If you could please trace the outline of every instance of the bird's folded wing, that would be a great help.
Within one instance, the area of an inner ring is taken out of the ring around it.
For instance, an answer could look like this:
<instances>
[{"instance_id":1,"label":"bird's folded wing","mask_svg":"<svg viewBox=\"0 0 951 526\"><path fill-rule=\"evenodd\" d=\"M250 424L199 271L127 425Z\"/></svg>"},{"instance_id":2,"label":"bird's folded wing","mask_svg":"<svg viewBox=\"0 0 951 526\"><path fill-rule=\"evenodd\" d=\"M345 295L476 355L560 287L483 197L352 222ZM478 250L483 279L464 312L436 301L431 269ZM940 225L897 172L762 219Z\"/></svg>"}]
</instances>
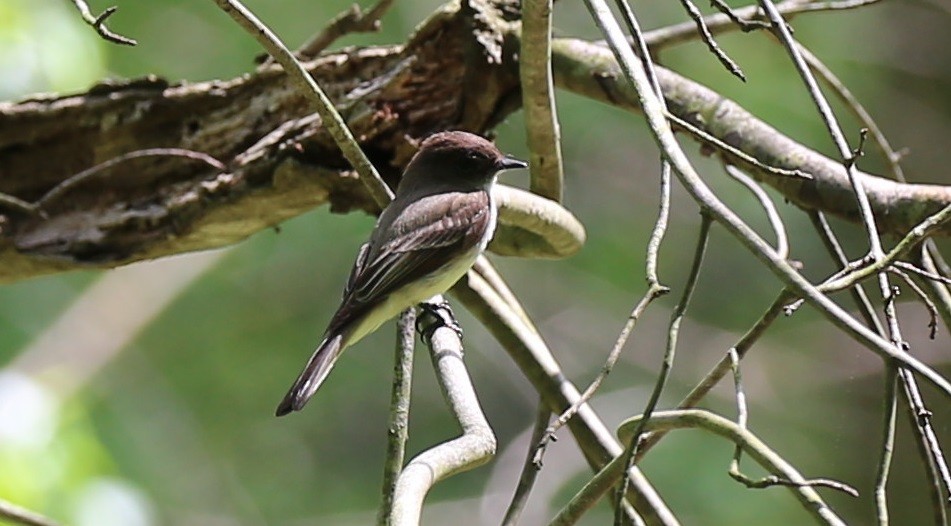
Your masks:
<instances>
[{"instance_id":1,"label":"bird's folded wing","mask_svg":"<svg viewBox=\"0 0 951 526\"><path fill-rule=\"evenodd\" d=\"M399 216L387 228L389 232L378 232L380 239L387 239L386 243L365 256L362 248L345 293L344 301L332 323L344 324L375 302L380 301L394 291L413 280L434 272L457 256L471 249L481 241L490 225L489 196L487 192L459 193L454 199L445 199L446 194L424 198L409 206L433 206L433 202L422 202L428 199L442 198L434 205L443 208L438 214L419 214L407 209L401 216L417 219L403 222ZM421 223L420 218L428 217L427 221Z\"/></svg>"}]
</instances>

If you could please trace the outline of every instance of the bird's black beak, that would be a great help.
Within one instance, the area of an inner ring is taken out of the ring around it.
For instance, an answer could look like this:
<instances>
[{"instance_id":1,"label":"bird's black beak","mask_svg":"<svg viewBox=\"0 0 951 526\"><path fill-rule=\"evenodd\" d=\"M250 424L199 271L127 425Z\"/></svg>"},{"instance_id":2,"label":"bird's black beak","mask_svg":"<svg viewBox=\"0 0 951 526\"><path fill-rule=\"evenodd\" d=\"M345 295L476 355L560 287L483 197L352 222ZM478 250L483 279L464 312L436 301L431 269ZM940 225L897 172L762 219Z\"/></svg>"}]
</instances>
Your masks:
<instances>
[{"instance_id":1,"label":"bird's black beak","mask_svg":"<svg viewBox=\"0 0 951 526\"><path fill-rule=\"evenodd\" d=\"M498 162L497 166L499 170L504 170L520 168L524 168L528 167L528 163L524 161L511 157L505 156Z\"/></svg>"}]
</instances>

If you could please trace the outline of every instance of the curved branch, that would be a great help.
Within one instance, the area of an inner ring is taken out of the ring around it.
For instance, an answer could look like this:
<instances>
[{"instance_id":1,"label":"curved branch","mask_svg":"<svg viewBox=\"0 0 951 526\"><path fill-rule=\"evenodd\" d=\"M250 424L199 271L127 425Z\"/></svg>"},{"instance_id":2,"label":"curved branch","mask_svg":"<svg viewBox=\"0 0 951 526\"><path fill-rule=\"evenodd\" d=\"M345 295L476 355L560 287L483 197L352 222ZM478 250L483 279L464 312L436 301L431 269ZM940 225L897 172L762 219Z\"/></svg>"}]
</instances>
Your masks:
<instances>
[{"instance_id":1,"label":"curved branch","mask_svg":"<svg viewBox=\"0 0 951 526\"><path fill-rule=\"evenodd\" d=\"M462 436L425 450L411 460L400 474L396 482L392 499L392 507L388 523L394 526L414 526L419 524L424 498L434 484L454 474L474 468L490 460L496 451L496 438L483 413L463 360L463 351L460 336L451 327L441 326L435 330L430 341L430 351L439 384L448 405L463 432ZM445 303L440 295L427 301L435 304Z\"/></svg>"}]
</instances>

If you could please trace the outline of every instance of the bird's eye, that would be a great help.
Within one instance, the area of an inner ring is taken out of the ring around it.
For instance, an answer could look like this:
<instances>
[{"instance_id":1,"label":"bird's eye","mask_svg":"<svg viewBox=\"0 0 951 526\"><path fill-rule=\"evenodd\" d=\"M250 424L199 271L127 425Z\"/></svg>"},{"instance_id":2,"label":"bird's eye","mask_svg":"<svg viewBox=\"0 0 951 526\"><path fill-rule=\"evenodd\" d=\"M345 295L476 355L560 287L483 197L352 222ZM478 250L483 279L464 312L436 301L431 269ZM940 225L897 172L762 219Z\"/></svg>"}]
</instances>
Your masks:
<instances>
[{"instance_id":1,"label":"bird's eye","mask_svg":"<svg viewBox=\"0 0 951 526\"><path fill-rule=\"evenodd\" d=\"M483 159L483 156L478 152L472 151L470 151L466 153L467 158L474 161L478 161Z\"/></svg>"}]
</instances>

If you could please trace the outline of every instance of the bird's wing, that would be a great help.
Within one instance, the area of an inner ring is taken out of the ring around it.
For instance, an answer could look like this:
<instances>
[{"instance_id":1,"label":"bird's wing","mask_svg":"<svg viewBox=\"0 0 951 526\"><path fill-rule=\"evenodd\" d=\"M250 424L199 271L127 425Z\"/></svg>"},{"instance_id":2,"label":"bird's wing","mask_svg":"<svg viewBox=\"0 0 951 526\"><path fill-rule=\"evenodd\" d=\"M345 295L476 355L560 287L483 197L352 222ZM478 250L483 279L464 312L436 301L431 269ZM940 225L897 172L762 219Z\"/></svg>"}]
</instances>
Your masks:
<instances>
[{"instance_id":1,"label":"bird's wing","mask_svg":"<svg viewBox=\"0 0 951 526\"><path fill-rule=\"evenodd\" d=\"M339 327L354 319L366 309L413 279L433 272L450 261L453 256L469 250L480 242L491 225L488 191L454 194L452 199L445 199L446 195L426 197L411 204L389 224L380 226L373 236L374 240L389 239L382 246L363 249L351 275L342 305L330 325ZM421 215L415 212L421 207L440 206L439 213Z\"/></svg>"},{"instance_id":2,"label":"bird's wing","mask_svg":"<svg viewBox=\"0 0 951 526\"><path fill-rule=\"evenodd\" d=\"M349 276L347 283L343 292L343 298L346 298L352 290L357 276L360 275L367 262L370 251L370 243L368 242L361 246Z\"/></svg>"}]
</instances>

